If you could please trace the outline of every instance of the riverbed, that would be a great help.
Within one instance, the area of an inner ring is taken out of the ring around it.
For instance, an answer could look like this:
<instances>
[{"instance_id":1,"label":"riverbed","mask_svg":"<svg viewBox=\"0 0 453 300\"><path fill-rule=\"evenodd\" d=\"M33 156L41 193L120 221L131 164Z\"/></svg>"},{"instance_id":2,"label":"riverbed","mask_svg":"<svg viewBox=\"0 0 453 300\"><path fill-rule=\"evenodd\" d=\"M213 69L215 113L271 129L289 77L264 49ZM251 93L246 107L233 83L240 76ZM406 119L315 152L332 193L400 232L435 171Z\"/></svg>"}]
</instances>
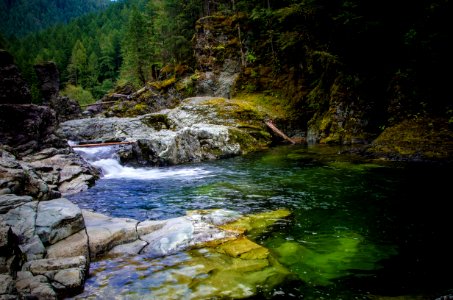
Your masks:
<instances>
[{"instance_id":1,"label":"riverbed","mask_svg":"<svg viewBox=\"0 0 453 300\"><path fill-rule=\"evenodd\" d=\"M68 198L82 207L116 217L126 217L141 220L166 219L185 215L190 210L222 208L239 212L245 215L284 209L291 211L290 217L275 224L266 231L250 235L250 239L268 249L278 265L285 269L283 279L265 281L243 293L228 293L227 288L237 288L237 283L225 284L225 293L219 292L217 298L318 299L382 299L387 296L405 296L409 299L433 299L453 292L451 277L446 275L453 266L453 258L448 246L453 230L450 211L448 207L452 170L451 166L423 163L395 163L384 161L367 160L341 147L299 145L295 146L281 146L248 155L215 161L157 168L138 168L121 166L115 156L115 148L85 150L85 158L104 170L104 176L88 191L74 195ZM91 277L87 280L85 292L77 298L104 299L109 296L118 299L212 299L212 293L193 292L196 284L202 281L204 289L215 288L214 272L204 274L188 269L190 262L213 255L209 249L197 249L158 259L149 259L144 257L112 258L91 263ZM230 280L247 282L247 272L242 272L243 278L225 276L224 281ZM184 273L184 280L178 280L178 273Z\"/></svg>"}]
</instances>

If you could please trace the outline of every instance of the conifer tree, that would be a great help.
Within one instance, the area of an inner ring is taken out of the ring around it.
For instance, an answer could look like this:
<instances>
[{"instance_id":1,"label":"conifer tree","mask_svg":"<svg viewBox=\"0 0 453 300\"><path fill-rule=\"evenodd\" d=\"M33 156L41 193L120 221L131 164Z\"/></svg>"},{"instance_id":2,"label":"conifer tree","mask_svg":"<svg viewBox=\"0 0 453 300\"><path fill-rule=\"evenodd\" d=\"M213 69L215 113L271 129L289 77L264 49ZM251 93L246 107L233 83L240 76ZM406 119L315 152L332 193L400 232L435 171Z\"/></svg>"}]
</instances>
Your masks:
<instances>
[{"instance_id":1,"label":"conifer tree","mask_svg":"<svg viewBox=\"0 0 453 300\"><path fill-rule=\"evenodd\" d=\"M85 80L87 63L87 57L86 50L83 44L80 40L77 40L73 48L70 60L70 64L68 65L68 69L70 82L76 86L82 84L82 81Z\"/></svg>"}]
</instances>

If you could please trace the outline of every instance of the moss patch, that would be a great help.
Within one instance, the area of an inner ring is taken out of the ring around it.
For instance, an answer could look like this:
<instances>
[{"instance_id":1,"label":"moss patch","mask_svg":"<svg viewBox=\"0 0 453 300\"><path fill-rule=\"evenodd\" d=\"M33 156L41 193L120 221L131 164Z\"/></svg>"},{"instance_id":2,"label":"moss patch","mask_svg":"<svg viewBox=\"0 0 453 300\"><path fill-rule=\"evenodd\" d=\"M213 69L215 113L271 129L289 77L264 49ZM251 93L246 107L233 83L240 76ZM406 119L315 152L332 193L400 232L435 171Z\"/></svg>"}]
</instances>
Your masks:
<instances>
[{"instance_id":1,"label":"moss patch","mask_svg":"<svg viewBox=\"0 0 453 300\"><path fill-rule=\"evenodd\" d=\"M156 130L167 129L171 129L172 125L167 115L163 114L153 114L145 117L141 119L142 123L144 123L146 126L154 128Z\"/></svg>"},{"instance_id":2,"label":"moss patch","mask_svg":"<svg viewBox=\"0 0 453 300\"><path fill-rule=\"evenodd\" d=\"M444 119L421 118L405 120L391 127L385 129L382 133L367 150L368 153L381 157L398 160L446 160L453 161L453 132L449 126L448 120Z\"/></svg>"},{"instance_id":3,"label":"moss patch","mask_svg":"<svg viewBox=\"0 0 453 300\"><path fill-rule=\"evenodd\" d=\"M248 237L254 238L260 235L265 232L268 227L272 225L279 220L287 217L291 214L289 210L283 209L267 212L246 216L234 222L224 225L220 226L221 229L228 230L238 232L246 233Z\"/></svg>"}]
</instances>

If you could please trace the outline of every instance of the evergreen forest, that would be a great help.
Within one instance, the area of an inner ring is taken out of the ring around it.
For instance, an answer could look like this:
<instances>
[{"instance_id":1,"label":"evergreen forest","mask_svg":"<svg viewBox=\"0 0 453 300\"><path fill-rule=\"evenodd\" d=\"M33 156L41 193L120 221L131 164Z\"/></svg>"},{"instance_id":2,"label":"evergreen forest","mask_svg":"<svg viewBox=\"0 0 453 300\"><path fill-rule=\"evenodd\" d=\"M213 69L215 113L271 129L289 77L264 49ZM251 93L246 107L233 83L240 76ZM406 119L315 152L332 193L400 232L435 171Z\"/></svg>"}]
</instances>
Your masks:
<instances>
[{"instance_id":1,"label":"evergreen forest","mask_svg":"<svg viewBox=\"0 0 453 300\"><path fill-rule=\"evenodd\" d=\"M411 115L426 111L452 116L452 107L448 94L449 76L445 76L450 68L452 51L450 43L452 20L450 15L451 3L447 0L408 1L308 0L275 1L271 0L155 0L85 1L20 1L2 0L2 25L1 43L12 53L26 78L31 82L35 100L39 101L32 65L49 60L56 62L60 71L62 86L83 94L93 101L118 86L131 84L138 89L145 83L156 79L156 70L169 65L180 65L194 73L199 66L195 65L193 38L196 31L196 22L202 17L227 16L226 26L236 32L244 67L252 67L259 71L260 66L271 67L274 78L290 73L293 81L307 91L279 87L280 92L289 102L308 110L316 109L323 105L323 98L329 97L325 92L339 81L372 106L386 105L395 98L404 106L404 114ZM252 82L243 76L242 88L251 91L277 89L272 82L260 86ZM401 112L391 112L381 118L397 118ZM47 24L31 23L33 19L45 19ZM66 12L59 15L55 10Z\"/></svg>"}]
</instances>

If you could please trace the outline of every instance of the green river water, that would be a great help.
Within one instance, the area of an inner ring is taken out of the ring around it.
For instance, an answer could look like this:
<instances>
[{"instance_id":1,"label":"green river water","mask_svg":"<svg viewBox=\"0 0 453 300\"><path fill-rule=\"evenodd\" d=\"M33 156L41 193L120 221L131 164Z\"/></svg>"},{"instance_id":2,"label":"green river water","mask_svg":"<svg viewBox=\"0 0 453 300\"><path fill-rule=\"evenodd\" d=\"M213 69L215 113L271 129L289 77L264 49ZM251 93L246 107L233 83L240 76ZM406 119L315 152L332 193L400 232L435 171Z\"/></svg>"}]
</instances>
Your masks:
<instances>
[{"instance_id":1,"label":"green river water","mask_svg":"<svg viewBox=\"0 0 453 300\"><path fill-rule=\"evenodd\" d=\"M107 299L372 299L433 299L453 293L453 257L450 244L453 228L452 210L448 207L451 201L452 167L422 163L395 163L365 160L338 147L318 146L280 146L265 151L244 156L197 164L146 170L156 176L114 176L99 180L94 188L70 198L80 206L118 217L131 217L139 220L150 219L163 219L184 215L187 210L221 208L238 211L244 214L256 214L283 209L289 210L291 215L278 221L267 229L249 232L248 238L270 251L268 259L237 260L209 248L191 250L162 258L152 259L139 256L114 258L93 262L84 293L74 298ZM136 175L145 170L136 169Z\"/></svg>"}]
</instances>

